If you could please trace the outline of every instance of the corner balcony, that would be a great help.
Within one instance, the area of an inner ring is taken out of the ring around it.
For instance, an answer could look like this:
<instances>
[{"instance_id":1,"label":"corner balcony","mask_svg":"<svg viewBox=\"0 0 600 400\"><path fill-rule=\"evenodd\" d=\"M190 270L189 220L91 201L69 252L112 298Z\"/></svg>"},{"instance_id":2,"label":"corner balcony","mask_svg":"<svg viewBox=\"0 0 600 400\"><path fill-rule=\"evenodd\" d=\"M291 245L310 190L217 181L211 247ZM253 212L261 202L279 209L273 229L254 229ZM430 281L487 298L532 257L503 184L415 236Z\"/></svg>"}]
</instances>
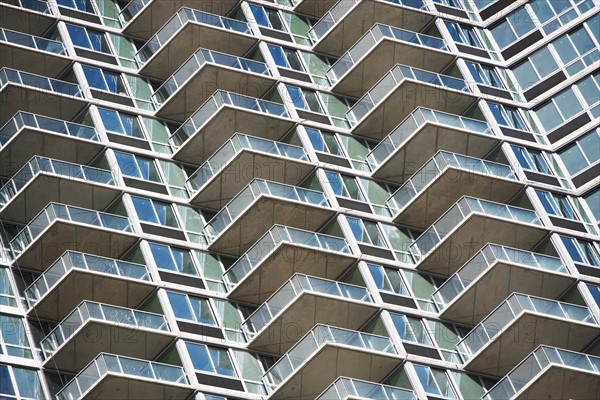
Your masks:
<instances>
[{"instance_id":1,"label":"corner balcony","mask_svg":"<svg viewBox=\"0 0 600 400\"><path fill-rule=\"evenodd\" d=\"M426 6L422 0L386 0L382 1L376 0L340 0L330 9L325 14L312 28L308 33L314 44L313 51L323 53L338 57L352 47L370 27L377 23L390 25L416 32L420 31L434 19L434 15L426 11Z\"/></svg>"},{"instance_id":2,"label":"corner balcony","mask_svg":"<svg viewBox=\"0 0 600 400\"><path fill-rule=\"evenodd\" d=\"M304 14L310 16L314 18L321 18L328 11L333 7L338 0L289 0L290 6L293 7L293 11L297 13Z\"/></svg>"},{"instance_id":3,"label":"corner balcony","mask_svg":"<svg viewBox=\"0 0 600 400\"><path fill-rule=\"evenodd\" d=\"M550 232L542 224L534 211L464 196L408 247L415 258L417 269L448 276L453 274L486 244L492 242L501 245L514 247L525 250L530 250Z\"/></svg>"},{"instance_id":4,"label":"corner balcony","mask_svg":"<svg viewBox=\"0 0 600 400\"><path fill-rule=\"evenodd\" d=\"M151 97L157 108L156 115L178 121L183 121L194 112L218 89L225 89L240 94L260 98L273 86L276 81L271 75L266 64L252 60L238 57L203 49L198 49Z\"/></svg>"},{"instance_id":5,"label":"corner balcony","mask_svg":"<svg viewBox=\"0 0 600 400\"><path fill-rule=\"evenodd\" d=\"M373 149L366 158L374 178L389 180L398 183L403 183L423 165L440 150L452 152L476 158L481 158L485 156L500 142L486 122L425 108L418 107Z\"/></svg>"},{"instance_id":6,"label":"corner balcony","mask_svg":"<svg viewBox=\"0 0 600 400\"><path fill-rule=\"evenodd\" d=\"M171 332L163 315L88 301L84 301L78 306L45 337L40 342L45 361L44 366L64 371L77 372L81 370L100 353L107 352L134 358L153 359L177 336Z\"/></svg>"},{"instance_id":7,"label":"corner balcony","mask_svg":"<svg viewBox=\"0 0 600 400\"><path fill-rule=\"evenodd\" d=\"M118 258L130 248L138 239L126 217L74 207L56 203L50 203L8 243L14 255L14 262L26 269L43 270L67 250L80 251L113 258Z\"/></svg>"},{"instance_id":8,"label":"corner balcony","mask_svg":"<svg viewBox=\"0 0 600 400\"><path fill-rule=\"evenodd\" d=\"M279 142L236 133L218 150L189 177L186 185L190 194L190 203L204 207L219 210L255 178L264 179L297 186L314 169L314 165L310 162L304 148Z\"/></svg>"},{"instance_id":9,"label":"corner balcony","mask_svg":"<svg viewBox=\"0 0 600 400\"><path fill-rule=\"evenodd\" d=\"M19 111L26 110L31 113L42 114L49 117L70 120L76 117L88 104L84 98L79 86L75 84L28 73L7 68L1 68L0 73L0 123L4 124Z\"/></svg>"},{"instance_id":10,"label":"corner balcony","mask_svg":"<svg viewBox=\"0 0 600 400\"><path fill-rule=\"evenodd\" d=\"M289 185L259 179L255 179L214 216L204 227L204 232L208 240L210 250L238 256L244 253L274 225L282 225L294 228L316 231L335 215L336 211L330 207L329 203L324 193L317 191Z\"/></svg>"},{"instance_id":11,"label":"corner balcony","mask_svg":"<svg viewBox=\"0 0 600 400\"><path fill-rule=\"evenodd\" d=\"M53 14L49 2L38 0L5 0L0 3L0 17L3 27L9 29L28 33L34 35L42 35L56 23L57 19Z\"/></svg>"},{"instance_id":12,"label":"corner balcony","mask_svg":"<svg viewBox=\"0 0 600 400\"><path fill-rule=\"evenodd\" d=\"M205 12L215 14L215 18L219 15L225 15L239 2L236 0L204 0L200 1L196 0L132 0L120 11L119 18L123 24L123 33L129 35L140 38L145 39L149 38L163 27L172 16L182 7L188 8L189 7L193 8L195 12Z\"/></svg>"},{"instance_id":13,"label":"corner balcony","mask_svg":"<svg viewBox=\"0 0 600 400\"><path fill-rule=\"evenodd\" d=\"M283 104L276 103L225 91L218 90L185 122L170 136L170 141L176 150L172 157L180 161L198 165L205 161L211 156L236 132L243 132L250 135L272 140L278 140L290 129L296 124L290 118Z\"/></svg>"},{"instance_id":14,"label":"corner balcony","mask_svg":"<svg viewBox=\"0 0 600 400\"><path fill-rule=\"evenodd\" d=\"M315 400L341 400L364 399L395 400L413 400L418 398L414 391L386 385L344 377L340 377L334 382L322 393Z\"/></svg>"},{"instance_id":15,"label":"corner balcony","mask_svg":"<svg viewBox=\"0 0 600 400\"><path fill-rule=\"evenodd\" d=\"M363 95L398 63L403 63L408 66L428 70L434 72L440 72L454 59L454 55L449 51L443 39L382 24L376 24L329 68L327 75L333 84L331 90L348 96L359 97Z\"/></svg>"},{"instance_id":16,"label":"corner balcony","mask_svg":"<svg viewBox=\"0 0 600 400\"><path fill-rule=\"evenodd\" d=\"M119 196L122 191L116 185L111 171L42 157L35 156L24 165L0 190L0 217L9 221L21 223L26 223L31 220L50 202L54 201L84 208L103 209Z\"/></svg>"},{"instance_id":17,"label":"corner balcony","mask_svg":"<svg viewBox=\"0 0 600 400\"><path fill-rule=\"evenodd\" d=\"M0 65L10 68L47 76L56 76L62 72L71 63L71 59L66 55L66 50L61 42L6 29L0 28Z\"/></svg>"},{"instance_id":18,"label":"corner balcony","mask_svg":"<svg viewBox=\"0 0 600 400\"><path fill-rule=\"evenodd\" d=\"M135 393L136 398L150 400L177 399L188 399L197 390L189 383L183 367L165 364L139 359L130 358L112 354L101 353L55 395L57 400L91 399L100 400L127 400L131 398L131 394Z\"/></svg>"},{"instance_id":19,"label":"corner balcony","mask_svg":"<svg viewBox=\"0 0 600 400\"><path fill-rule=\"evenodd\" d=\"M471 325L478 323L511 294L517 292L540 297L553 299L558 297L568 289L576 280L570 273L563 261L559 258L493 244L488 244L481 250L435 291L432 297L440 313L441 318Z\"/></svg>"},{"instance_id":20,"label":"corner balcony","mask_svg":"<svg viewBox=\"0 0 600 400\"><path fill-rule=\"evenodd\" d=\"M341 376L372 381L380 381L403 361L390 339L386 337L318 324L301 339L266 372L263 378L270 399L294 399L303 400L314 399L335 380Z\"/></svg>"},{"instance_id":21,"label":"corner balcony","mask_svg":"<svg viewBox=\"0 0 600 400\"><path fill-rule=\"evenodd\" d=\"M591 399L598 398L600 385L600 357L579 353L542 345L540 346L485 394L481 399L488 400L504 400L509 398L558 400L565 399Z\"/></svg>"},{"instance_id":22,"label":"corner balcony","mask_svg":"<svg viewBox=\"0 0 600 400\"><path fill-rule=\"evenodd\" d=\"M424 229L428 227L463 196L471 196L501 203L506 203L524 187L515 174L510 166L444 151L440 151L399 188L386 203L393 214L394 222L401 224Z\"/></svg>"},{"instance_id":23,"label":"corner balcony","mask_svg":"<svg viewBox=\"0 0 600 400\"><path fill-rule=\"evenodd\" d=\"M23 291L29 307L28 313L36 317L51 320L61 320L83 301L87 300L131 308L139 306L154 290L156 286L153 282L148 268L143 265L81 253L67 251L28 287Z\"/></svg>"},{"instance_id":24,"label":"corner balcony","mask_svg":"<svg viewBox=\"0 0 600 400\"><path fill-rule=\"evenodd\" d=\"M574 351L583 351L600 333L600 326L590 310L586 307L515 293L510 296L458 343L457 347L465 360L464 369L497 376L505 375L519 363L540 344L558 347Z\"/></svg>"},{"instance_id":25,"label":"corner balcony","mask_svg":"<svg viewBox=\"0 0 600 400\"><path fill-rule=\"evenodd\" d=\"M189 8L183 7L174 14L169 14L170 19L140 49L135 56L140 66L140 74L155 77L168 76L178 69L199 47L236 56L244 56L259 40L253 36L249 25L245 22L223 17ZM127 26L124 31L127 35Z\"/></svg>"},{"instance_id":26,"label":"corner balcony","mask_svg":"<svg viewBox=\"0 0 600 400\"><path fill-rule=\"evenodd\" d=\"M359 329L372 317L379 311L379 306L374 304L367 289L362 287L335 281L318 278L301 274L296 274L281 287L252 314L242 323L242 328L249 339L248 347L254 350L277 354L282 354L286 352L303 336L317 324L324 323L341 328L355 330Z\"/></svg>"},{"instance_id":27,"label":"corner balcony","mask_svg":"<svg viewBox=\"0 0 600 400\"><path fill-rule=\"evenodd\" d=\"M17 170L35 155L43 156L81 164L88 164L104 149L104 145L100 140L94 128L87 126L25 112L18 112L0 128L0 157L4 162L1 175L10 176L15 174Z\"/></svg>"},{"instance_id":28,"label":"corner balcony","mask_svg":"<svg viewBox=\"0 0 600 400\"><path fill-rule=\"evenodd\" d=\"M255 304L262 304L280 287L296 273L304 274L326 279L336 279L352 265L356 262L357 257L352 254L345 239L283 226L275 225L225 272L223 276L225 282L229 289L228 298Z\"/></svg>"},{"instance_id":29,"label":"corner balcony","mask_svg":"<svg viewBox=\"0 0 600 400\"><path fill-rule=\"evenodd\" d=\"M419 106L430 108L453 114L462 114L478 100L464 80L398 64L391 70L348 110L346 117L351 126L352 133L380 140L415 110Z\"/></svg>"}]
</instances>

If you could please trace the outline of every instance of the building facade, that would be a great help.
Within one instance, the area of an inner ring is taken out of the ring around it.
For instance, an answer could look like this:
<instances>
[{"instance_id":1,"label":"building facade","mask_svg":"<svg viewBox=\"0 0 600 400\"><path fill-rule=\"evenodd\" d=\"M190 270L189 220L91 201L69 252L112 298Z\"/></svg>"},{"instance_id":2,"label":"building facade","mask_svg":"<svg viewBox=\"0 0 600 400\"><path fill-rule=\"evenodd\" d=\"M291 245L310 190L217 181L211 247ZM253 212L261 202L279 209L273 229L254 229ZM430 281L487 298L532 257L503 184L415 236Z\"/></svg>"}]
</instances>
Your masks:
<instances>
[{"instance_id":1,"label":"building facade","mask_svg":"<svg viewBox=\"0 0 600 400\"><path fill-rule=\"evenodd\" d=\"M5 0L0 3L0 393L1 399L433 399L600 399L600 4L593 0L251 0Z\"/></svg>"}]
</instances>

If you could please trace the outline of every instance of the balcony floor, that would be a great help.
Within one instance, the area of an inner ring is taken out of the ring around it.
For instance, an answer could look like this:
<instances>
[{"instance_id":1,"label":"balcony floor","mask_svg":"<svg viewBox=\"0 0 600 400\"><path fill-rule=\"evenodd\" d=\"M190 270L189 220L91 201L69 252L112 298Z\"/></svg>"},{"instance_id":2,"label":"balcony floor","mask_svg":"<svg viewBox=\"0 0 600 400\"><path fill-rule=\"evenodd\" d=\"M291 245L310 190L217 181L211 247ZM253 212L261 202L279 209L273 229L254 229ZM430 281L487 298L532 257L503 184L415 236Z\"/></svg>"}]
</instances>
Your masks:
<instances>
[{"instance_id":1,"label":"balcony floor","mask_svg":"<svg viewBox=\"0 0 600 400\"><path fill-rule=\"evenodd\" d=\"M33 11L26 8L20 8L18 1L12 0L7 0L0 3L0 16L1 26L4 28L37 36L41 36L56 22L57 18L51 15Z\"/></svg>"},{"instance_id":2,"label":"balcony floor","mask_svg":"<svg viewBox=\"0 0 600 400\"><path fill-rule=\"evenodd\" d=\"M127 400L132 399L157 400L179 400L188 399L195 391L194 387L169 382L146 379L129 376L125 376L108 373L98 382L91 389L81 400Z\"/></svg>"},{"instance_id":3,"label":"balcony floor","mask_svg":"<svg viewBox=\"0 0 600 400\"><path fill-rule=\"evenodd\" d=\"M596 399L600 398L600 375L588 373L578 370L574 370L553 365L539 377L525 390L516 398L519 400L537 400L541 399L550 400L575 399Z\"/></svg>"},{"instance_id":4,"label":"balcony floor","mask_svg":"<svg viewBox=\"0 0 600 400\"><path fill-rule=\"evenodd\" d=\"M17 46L4 42L0 42L0 65L6 67L48 77L55 78L70 65L72 60L66 56L38 50L31 48Z\"/></svg>"}]
</instances>

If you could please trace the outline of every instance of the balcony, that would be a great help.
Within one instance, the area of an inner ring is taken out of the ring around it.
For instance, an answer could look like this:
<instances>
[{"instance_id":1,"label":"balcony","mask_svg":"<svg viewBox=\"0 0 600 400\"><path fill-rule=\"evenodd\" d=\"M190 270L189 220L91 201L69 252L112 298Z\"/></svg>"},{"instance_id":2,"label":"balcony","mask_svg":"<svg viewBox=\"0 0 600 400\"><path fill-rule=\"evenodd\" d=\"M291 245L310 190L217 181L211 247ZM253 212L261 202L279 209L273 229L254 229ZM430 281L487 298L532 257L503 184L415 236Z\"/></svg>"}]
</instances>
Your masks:
<instances>
[{"instance_id":1,"label":"balcony","mask_svg":"<svg viewBox=\"0 0 600 400\"><path fill-rule=\"evenodd\" d=\"M46 117L25 112L18 112L0 128L0 157L3 161L2 170L0 175L11 176L15 174L17 170L35 155L43 156L81 164L88 164L99 154L104 147L96 133L93 127L78 124Z\"/></svg>"},{"instance_id":2,"label":"balcony","mask_svg":"<svg viewBox=\"0 0 600 400\"><path fill-rule=\"evenodd\" d=\"M506 203L522 189L524 185L520 182L510 166L444 151L440 151L399 188L386 203L394 215L394 222L423 229L428 227L464 195L502 203Z\"/></svg>"},{"instance_id":3,"label":"balcony","mask_svg":"<svg viewBox=\"0 0 600 400\"><path fill-rule=\"evenodd\" d=\"M50 203L8 243L14 255L14 262L23 268L38 270L43 270L67 250L80 251L113 258L118 258L130 248L138 239L126 217L74 207L56 203Z\"/></svg>"},{"instance_id":4,"label":"balcony","mask_svg":"<svg viewBox=\"0 0 600 400\"><path fill-rule=\"evenodd\" d=\"M102 353L93 360L62 389L56 395L56 400L90 399L103 400L126 400L131 398L133 392L137 398L151 400L174 399L188 399L196 390L190 385L183 367L109 354Z\"/></svg>"},{"instance_id":5,"label":"balcony","mask_svg":"<svg viewBox=\"0 0 600 400\"><path fill-rule=\"evenodd\" d=\"M530 250L550 232L542 224L534 211L469 197L463 197L410 245L410 250L417 261L417 269L436 273L448 276L453 274L487 243L493 242L501 245L514 247L525 250Z\"/></svg>"},{"instance_id":6,"label":"balcony","mask_svg":"<svg viewBox=\"0 0 600 400\"><path fill-rule=\"evenodd\" d=\"M600 331L600 326L590 310L586 307L515 293L510 296L458 343L457 347L465 360L464 369L499 376L505 375L519 363L540 344L558 347L574 351L581 351L597 338Z\"/></svg>"},{"instance_id":7,"label":"balcony","mask_svg":"<svg viewBox=\"0 0 600 400\"><path fill-rule=\"evenodd\" d=\"M367 156L367 161L372 172L373 177L392 181L398 183L403 183L434 155L438 151L443 150L478 158L486 156L500 141L494 134L486 122L424 108L418 107L371 151Z\"/></svg>"},{"instance_id":8,"label":"balcony","mask_svg":"<svg viewBox=\"0 0 600 400\"><path fill-rule=\"evenodd\" d=\"M54 201L80 207L95 209L105 209L121 192L115 182L111 171L92 167L55 160L43 157L34 156L31 160L24 165L0 190L0 217L6 220L21 223L26 223L32 219L50 202Z\"/></svg>"},{"instance_id":9,"label":"balcony","mask_svg":"<svg viewBox=\"0 0 600 400\"><path fill-rule=\"evenodd\" d=\"M136 58L141 66L140 73L144 75L159 77L168 76L178 69L186 60L196 52L199 47L236 56L243 56L257 43L258 39L252 35L249 25L245 22L223 17L185 7L174 13L169 14L170 19L148 41L136 54ZM127 34L127 26L123 31Z\"/></svg>"},{"instance_id":10,"label":"balcony","mask_svg":"<svg viewBox=\"0 0 600 400\"><path fill-rule=\"evenodd\" d=\"M558 297L568 289L576 280L561 259L527 251L492 244L488 244L446 281L433 295L434 301L440 313L441 318L471 325L478 323L511 294L517 292L540 297L553 299Z\"/></svg>"},{"instance_id":11,"label":"balcony","mask_svg":"<svg viewBox=\"0 0 600 400\"><path fill-rule=\"evenodd\" d=\"M391 70L348 110L346 117L350 124L353 134L370 137L379 140L389 133L419 106L436 109L446 113L461 114L477 101L478 97L472 93L466 81L456 78L398 64Z\"/></svg>"},{"instance_id":12,"label":"balcony","mask_svg":"<svg viewBox=\"0 0 600 400\"><path fill-rule=\"evenodd\" d=\"M296 273L304 274L322 278L335 280L348 268L355 263L357 259L351 252L345 239L317 233L277 225L272 228L229 268L223 275L224 280L229 289L229 297L233 299L257 304L261 304L289 279Z\"/></svg>"},{"instance_id":13,"label":"balcony","mask_svg":"<svg viewBox=\"0 0 600 400\"><path fill-rule=\"evenodd\" d=\"M335 380L340 376L373 381L380 381L390 373L402 360L388 337L374 335L362 332L347 330L318 324L301 339L266 372L263 378L270 399L314 399Z\"/></svg>"},{"instance_id":14,"label":"balcony","mask_svg":"<svg viewBox=\"0 0 600 400\"><path fill-rule=\"evenodd\" d=\"M199 164L207 160L211 156L236 132L243 132L249 135L260 137L271 140L279 140L295 123L290 118L283 104L276 103L225 91L218 90L185 122L173 133L170 140L176 151L173 155L173 159L194 164Z\"/></svg>"},{"instance_id":15,"label":"balcony","mask_svg":"<svg viewBox=\"0 0 600 400\"><path fill-rule=\"evenodd\" d=\"M195 111L218 89L232 90L232 92L260 98L271 88L276 81L271 75L266 64L252 60L238 57L203 49L199 49L153 94L152 98L158 110L155 115L179 121L183 121Z\"/></svg>"},{"instance_id":16,"label":"balcony","mask_svg":"<svg viewBox=\"0 0 600 400\"><path fill-rule=\"evenodd\" d=\"M119 16L124 25L123 32L125 34L144 39L148 39L165 25L170 17L172 17L182 7L192 7L197 13L202 11L218 15L225 15L239 2L235 0L205 0L201 1L195 0L131 0L121 11Z\"/></svg>"},{"instance_id":17,"label":"balcony","mask_svg":"<svg viewBox=\"0 0 600 400\"><path fill-rule=\"evenodd\" d=\"M190 203L204 207L219 210L245 187L252 179L259 178L297 186L315 167L309 160L304 148L283 143L236 133L202 165L190 176L187 182L187 186L191 196Z\"/></svg>"},{"instance_id":18,"label":"balcony","mask_svg":"<svg viewBox=\"0 0 600 400\"><path fill-rule=\"evenodd\" d=\"M338 400L365 399L394 400L413 400L418 398L414 391L372 382L362 381L345 377L340 377L334 382L321 394L315 400Z\"/></svg>"},{"instance_id":19,"label":"balcony","mask_svg":"<svg viewBox=\"0 0 600 400\"><path fill-rule=\"evenodd\" d=\"M294 12L304 14L310 16L314 18L321 18L328 11L334 6L337 0L289 0L291 8L293 7Z\"/></svg>"},{"instance_id":20,"label":"balcony","mask_svg":"<svg viewBox=\"0 0 600 400\"><path fill-rule=\"evenodd\" d=\"M84 98L79 86L75 84L28 73L7 68L1 68L0 73L0 124L4 124L19 111L26 110L31 113L42 114L49 117L70 120L77 116L88 104Z\"/></svg>"},{"instance_id":21,"label":"balcony","mask_svg":"<svg viewBox=\"0 0 600 400\"><path fill-rule=\"evenodd\" d=\"M398 63L404 63L408 66L428 70L434 72L440 72L454 59L454 55L449 51L443 39L382 24L376 24L357 42L332 65L326 73L333 85L331 90L348 96L359 97L363 95Z\"/></svg>"},{"instance_id":22,"label":"balcony","mask_svg":"<svg viewBox=\"0 0 600 400\"><path fill-rule=\"evenodd\" d=\"M289 185L259 179L255 179L214 216L204 227L204 232L209 242L209 249L219 252L238 256L244 253L274 225L283 225L295 228L316 231L336 213L330 206L324 193L317 191Z\"/></svg>"},{"instance_id":23,"label":"balcony","mask_svg":"<svg viewBox=\"0 0 600 400\"><path fill-rule=\"evenodd\" d=\"M45 361L45 366L64 371L77 372L81 370L100 353L109 351L115 354L131 357L147 359L153 359L176 337L170 330L163 315L88 301L84 301L63 320L44 338L40 342Z\"/></svg>"},{"instance_id":24,"label":"balcony","mask_svg":"<svg viewBox=\"0 0 600 400\"><path fill-rule=\"evenodd\" d=\"M296 274L280 288L251 315L243 322L242 327L249 339L248 347L255 350L276 354L282 354L286 352L303 336L317 324L324 323L341 328L356 330L360 328L379 310L379 306L374 304L367 289L362 287L300 274Z\"/></svg>"},{"instance_id":25,"label":"balcony","mask_svg":"<svg viewBox=\"0 0 600 400\"><path fill-rule=\"evenodd\" d=\"M314 51L328 54L338 57L352 47L370 27L377 23L390 25L416 32L420 31L434 19L434 15L427 12L425 4L420 0L386 0L382 1L370 0L364 1L360 0L339 0L308 32L314 44Z\"/></svg>"},{"instance_id":26,"label":"balcony","mask_svg":"<svg viewBox=\"0 0 600 400\"><path fill-rule=\"evenodd\" d=\"M6 29L0 28L0 65L10 68L47 76L57 76L70 65L71 61L67 56L65 48L61 42Z\"/></svg>"},{"instance_id":27,"label":"balcony","mask_svg":"<svg viewBox=\"0 0 600 400\"><path fill-rule=\"evenodd\" d=\"M67 251L27 288L24 293L29 307L29 314L39 318L51 320L61 320L83 301L87 300L131 308L135 308L153 292L155 287L148 269L144 265L69 251Z\"/></svg>"},{"instance_id":28,"label":"balcony","mask_svg":"<svg viewBox=\"0 0 600 400\"><path fill-rule=\"evenodd\" d=\"M590 399L597 398L600 385L600 357L568 351L546 346L539 346L536 350L511 371L483 396L483 400L502 400L510 398L529 399L546 399L550 400L571 399Z\"/></svg>"},{"instance_id":29,"label":"balcony","mask_svg":"<svg viewBox=\"0 0 600 400\"><path fill-rule=\"evenodd\" d=\"M45 1L37 0L5 0L0 3L0 18L2 21L2 27L12 30L28 33L34 35L43 35L55 23L57 19L53 14L49 4Z\"/></svg>"}]
</instances>

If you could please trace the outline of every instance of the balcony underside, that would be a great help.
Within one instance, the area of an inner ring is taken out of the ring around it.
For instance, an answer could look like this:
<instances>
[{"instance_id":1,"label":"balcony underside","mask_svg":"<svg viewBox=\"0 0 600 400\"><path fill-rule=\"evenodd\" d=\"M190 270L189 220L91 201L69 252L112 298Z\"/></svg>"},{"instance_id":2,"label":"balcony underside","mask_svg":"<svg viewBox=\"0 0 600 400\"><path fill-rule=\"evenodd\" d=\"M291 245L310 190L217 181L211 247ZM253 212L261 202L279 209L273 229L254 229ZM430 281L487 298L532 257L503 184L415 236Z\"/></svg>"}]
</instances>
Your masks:
<instances>
[{"instance_id":1,"label":"balcony underside","mask_svg":"<svg viewBox=\"0 0 600 400\"><path fill-rule=\"evenodd\" d=\"M549 299L556 299L577 280L573 277L539 269L528 268L504 262L496 262L493 266L476 279L467 289L463 291L439 313L441 318L471 325L476 325L509 296L516 292Z\"/></svg>"},{"instance_id":2,"label":"balcony underside","mask_svg":"<svg viewBox=\"0 0 600 400\"><path fill-rule=\"evenodd\" d=\"M341 346L327 344L315 354L310 357L309 361L292 374L290 379L286 381L269 395L269 399L284 400L294 399L299 400L313 400L334 381L340 376L369 381L378 382L385 378L402 360L396 355L357 349Z\"/></svg>"},{"instance_id":3,"label":"balcony underside","mask_svg":"<svg viewBox=\"0 0 600 400\"><path fill-rule=\"evenodd\" d=\"M315 44L314 49L315 52L325 53L339 57L350 48L376 23L380 23L393 26L415 32L419 32L433 20L434 16L415 9L406 8L388 2L370 1L364 1L350 11L337 23Z\"/></svg>"},{"instance_id":4,"label":"balcony underside","mask_svg":"<svg viewBox=\"0 0 600 400\"><path fill-rule=\"evenodd\" d=\"M1 66L23 71L39 75L55 78L70 65L72 60L65 56L26 47L15 46L10 43L0 42L0 64Z\"/></svg>"},{"instance_id":5,"label":"balcony underside","mask_svg":"<svg viewBox=\"0 0 600 400\"><path fill-rule=\"evenodd\" d=\"M434 250L430 253L417 264L417 269L448 276L453 274L478 251L488 242L529 251L546 236L548 231L541 226L535 226L478 214L471 214L466 221L460 222L457 229L448 234L442 242L435 246Z\"/></svg>"},{"instance_id":6,"label":"balcony underside","mask_svg":"<svg viewBox=\"0 0 600 400\"><path fill-rule=\"evenodd\" d=\"M276 318L248 343L248 347L254 350L281 355L288 351L292 346L317 324L327 324L332 326L354 330L360 329L380 308L377 304L362 302L307 292L303 292L290 303Z\"/></svg>"},{"instance_id":7,"label":"balcony underside","mask_svg":"<svg viewBox=\"0 0 600 400\"><path fill-rule=\"evenodd\" d=\"M316 18L321 18L326 12L330 10L333 5L338 1L336 0L301 0L294 9L294 13L295 12L307 15Z\"/></svg>"},{"instance_id":8,"label":"balcony underside","mask_svg":"<svg viewBox=\"0 0 600 400\"><path fill-rule=\"evenodd\" d=\"M148 400L182 400L187 399L196 391L193 387L174 383L149 379L143 379L135 377L117 375L108 373L101 378L82 398L82 400L128 400L134 398Z\"/></svg>"},{"instance_id":9,"label":"balcony underside","mask_svg":"<svg viewBox=\"0 0 600 400\"><path fill-rule=\"evenodd\" d=\"M205 124L197 131L173 154L173 158L179 161L200 165L216 152L234 133L238 132L271 140L278 140L290 129L294 126L294 122L289 119L268 114L229 106L224 106L211 116Z\"/></svg>"},{"instance_id":10,"label":"balcony underside","mask_svg":"<svg viewBox=\"0 0 600 400\"><path fill-rule=\"evenodd\" d=\"M454 59L454 54L420 45L384 38L352 67L332 88L334 92L353 97L361 97L398 63L408 66L439 73Z\"/></svg>"},{"instance_id":11,"label":"balcony underside","mask_svg":"<svg viewBox=\"0 0 600 400\"><path fill-rule=\"evenodd\" d=\"M18 1L12 0L0 2L0 26L4 28L37 36L41 36L56 22L56 18L48 14L44 14L20 7Z\"/></svg>"},{"instance_id":12,"label":"balcony underside","mask_svg":"<svg viewBox=\"0 0 600 400\"><path fill-rule=\"evenodd\" d=\"M26 223L33 219L48 203L54 202L96 210L102 210L112 202L121 192L118 187L79 180L67 176L53 175L41 173L36 176L10 200L8 204L0 210L0 217L6 220L19 223Z\"/></svg>"},{"instance_id":13,"label":"balcony underside","mask_svg":"<svg viewBox=\"0 0 600 400\"><path fill-rule=\"evenodd\" d=\"M201 106L216 90L220 89L257 98L261 98L273 85L276 81L271 76L255 74L231 68L227 68L212 64L205 64L177 91L166 100L156 112L157 116L183 122Z\"/></svg>"},{"instance_id":14,"label":"balcony underside","mask_svg":"<svg viewBox=\"0 0 600 400\"><path fill-rule=\"evenodd\" d=\"M550 400L575 399L596 399L600 398L600 375L589 373L583 371L560 367L556 365L552 365L517 397L518 400L537 400L541 399Z\"/></svg>"},{"instance_id":15,"label":"balcony underside","mask_svg":"<svg viewBox=\"0 0 600 400\"><path fill-rule=\"evenodd\" d=\"M153 35L182 7L186 7L218 15L226 15L238 1L234 0L153 0L137 14L127 24L123 29L123 34L132 36L147 40Z\"/></svg>"},{"instance_id":16,"label":"balcony underside","mask_svg":"<svg viewBox=\"0 0 600 400\"><path fill-rule=\"evenodd\" d=\"M238 218L231 222L223 232L209 245L209 249L216 252L239 256L243 254L255 243L274 225L282 225L314 232L319 230L325 223L335 215L336 211L328 206L317 206L305 203L261 195L257 200L252 200L252 205L241 214Z\"/></svg>"},{"instance_id":17,"label":"balcony underside","mask_svg":"<svg viewBox=\"0 0 600 400\"><path fill-rule=\"evenodd\" d=\"M249 183L256 178L297 186L315 167L308 162L261 153L257 153L250 150L242 150L221 170L196 192L190 200L192 204L212 209L219 210L223 207Z\"/></svg>"},{"instance_id":18,"label":"balcony underside","mask_svg":"<svg viewBox=\"0 0 600 400\"><path fill-rule=\"evenodd\" d=\"M452 90L418 81L404 79L401 83L390 89L389 95L378 103L357 125L352 128L352 133L379 140L383 139L388 134L401 122L419 106L457 115L462 115L478 98L471 93L457 90Z\"/></svg>"},{"instance_id":19,"label":"balcony underside","mask_svg":"<svg viewBox=\"0 0 600 400\"><path fill-rule=\"evenodd\" d=\"M58 321L64 318L84 300L93 301L128 308L136 308L154 291L155 286L152 282L130 279L125 279L119 276L97 273L76 269L72 269L29 310L28 314L39 318Z\"/></svg>"},{"instance_id":20,"label":"balcony underside","mask_svg":"<svg viewBox=\"0 0 600 400\"><path fill-rule=\"evenodd\" d=\"M117 259L121 257L138 239L134 234L105 229L87 225L58 220L38 236L14 261L19 267L42 271L68 250L92 254Z\"/></svg>"},{"instance_id":21,"label":"balcony underside","mask_svg":"<svg viewBox=\"0 0 600 400\"><path fill-rule=\"evenodd\" d=\"M464 195L505 204L525 186L517 181L496 178L491 176L483 175L460 169L447 168L442 174L438 175L432 183L408 203L394 218L394 222L405 225L425 229L431 225L457 201ZM431 174L437 173L431 170Z\"/></svg>"},{"instance_id":22,"label":"balcony underside","mask_svg":"<svg viewBox=\"0 0 600 400\"><path fill-rule=\"evenodd\" d=\"M585 325L571 320L565 320L543 315L525 312L507 326L503 328L501 333L493 339L469 361L465 363L465 369L476 372L498 376L504 376L541 344L573 351L580 352L590 344L600 333L600 329L596 326Z\"/></svg>"},{"instance_id":23,"label":"balcony underside","mask_svg":"<svg viewBox=\"0 0 600 400\"><path fill-rule=\"evenodd\" d=\"M295 273L299 273L332 280L336 280L348 268L355 263L356 258L351 255L339 252L325 251L314 248L287 243L283 243L276 248L269 252L268 256L229 292L228 298L255 304L261 304L291 277Z\"/></svg>"}]
</instances>

